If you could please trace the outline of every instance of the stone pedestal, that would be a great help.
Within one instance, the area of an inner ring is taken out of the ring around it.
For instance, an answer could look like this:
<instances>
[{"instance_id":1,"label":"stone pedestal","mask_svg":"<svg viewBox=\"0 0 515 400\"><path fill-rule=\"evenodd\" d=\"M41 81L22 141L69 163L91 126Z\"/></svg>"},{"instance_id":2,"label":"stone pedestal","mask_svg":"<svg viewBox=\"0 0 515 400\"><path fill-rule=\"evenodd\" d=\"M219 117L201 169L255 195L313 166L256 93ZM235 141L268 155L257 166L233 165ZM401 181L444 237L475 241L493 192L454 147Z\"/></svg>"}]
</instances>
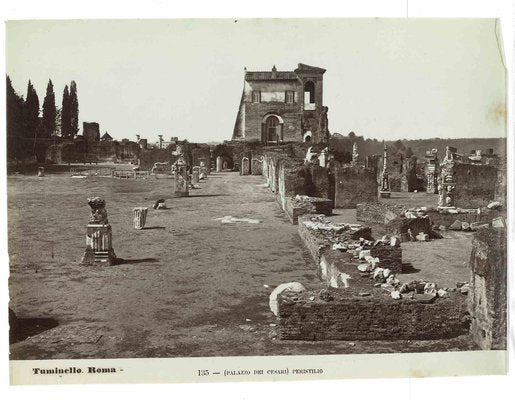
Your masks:
<instances>
[{"instance_id":1,"label":"stone pedestal","mask_svg":"<svg viewBox=\"0 0 515 400\"><path fill-rule=\"evenodd\" d=\"M220 156L218 156L216 160L216 172L222 172L223 168L223 158Z\"/></svg>"},{"instance_id":2,"label":"stone pedestal","mask_svg":"<svg viewBox=\"0 0 515 400\"><path fill-rule=\"evenodd\" d=\"M134 213L134 228L137 229L143 229L145 225L147 216L148 208L144 207L137 207L133 209Z\"/></svg>"},{"instance_id":3,"label":"stone pedestal","mask_svg":"<svg viewBox=\"0 0 515 400\"><path fill-rule=\"evenodd\" d=\"M186 164L180 160L176 163L175 174L175 184L174 193L175 197L185 197L189 196L189 178L186 166Z\"/></svg>"},{"instance_id":4,"label":"stone pedestal","mask_svg":"<svg viewBox=\"0 0 515 400\"><path fill-rule=\"evenodd\" d=\"M44 167L38 167L38 171L37 176L40 177L44 177Z\"/></svg>"},{"instance_id":5,"label":"stone pedestal","mask_svg":"<svg viewBox=\"0 0 515 400\"><path fill-rule=\"evenodd\" d=\"M113 265L116 261L116 256L112 246L112 235L111 226L108 222L107 215L105 208L105 201L98 197L89 197L88 202L91 208L91 215L90 220L87 226L86 249L81 264L84 265L93 265L97 263L104 263L107 265Z\"/></svg>"},{"instance_id":6,"label":"stone pedestal","mask_svg":"<svg viewBox=\"0 0 515 400\"><path fill-rule=\"evenodd\" d=\"M263 169L263 158L259 159L254 159L253 157L252 162L252 175L262 175Z\"/></svg>"},{"instance_id":7,"label":"stone pedestal","mask_svg":"<svg viewBox=\"0 0 515 400\"><path fill-rule=\"evenodd\" d=\"M204 161L200 161L200 165L199 178L201 180L207 179L208 170L206 166Z\"/></svg>"}]
</instances>

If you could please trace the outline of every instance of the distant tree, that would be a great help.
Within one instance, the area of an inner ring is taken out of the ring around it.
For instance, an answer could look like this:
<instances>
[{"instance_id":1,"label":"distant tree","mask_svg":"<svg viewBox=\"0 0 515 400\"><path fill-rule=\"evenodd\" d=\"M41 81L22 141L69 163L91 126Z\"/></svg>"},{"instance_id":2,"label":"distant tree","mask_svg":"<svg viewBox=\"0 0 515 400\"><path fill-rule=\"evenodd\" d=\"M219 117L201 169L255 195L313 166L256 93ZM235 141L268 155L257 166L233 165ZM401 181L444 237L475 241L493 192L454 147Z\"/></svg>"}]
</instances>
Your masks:
<instances>
[{"instance_id":1,"label":"distant tree","mask_svg":"<svg viewBox=\"0 0 515 400\"><path fill-rule=\"evenodd\" d=\"M77 87L75 81L71 81L70 88L70 116L71 136L73 137L77 135L79 131L79 107L77 93Z\"/></svg>"},{"instance_id":2,"label":"distant tree","mask_svg":"<svg viewBox=\"0 0 515 400\"><path fill-rule=\"evenodd\" d=\"M55 123L55 134L58 136L62 136L61 127L61 119L62 109L60 108L56 108Z\"/></svg>"},{"instance_id":3,"label":"distant tree","mask_svg":"<svg viewBox=\"0 0 515 400\"><path fill-rule=\"evenodd\" d=\"M24 157L24 101L22 97L17 94L13 87L9 75L6 78L6 125L7 147L7 157L10 159L20 159Z\"/></svg>"},{"instance_id":4,"label":"distant tree","mask_svg":"<svg viewBox=\"0 0 515 400\"><path fill-rule=\"evenodd\" d=\"M411 148L412 147L408 147L405 152L406 157L409 158L414 154Z\"/></svg>"},{"instance_id":5,"label":"distant tree","mask_svg":"<svg viewBox=\"0 0 515 400\"><path fill-rule=\"evenodd\" d=\"M61 136L64 138L71 138L71 125L70 102L70 97L69 90L66 84L63 93L61 113Z\"/></svg>"},{"instance_id":6,"label":"distant tree","mask_svg":"<svg viewBox=\"0 0 515 400\"><path fill-rule=\"evenodd\" d=\"M56 114L57 114L55 102L55 96L52 82L53 81L49 80L47 87L45 96L42 108L43 113L42 120L42 124L43 128L42 133L44 137L49 138L55 133L56 125Z\"/></svg>"},{"instance_id":7,"label":"distant tree","mask_svg":"<svg viewBox=\"0 0 515 400\"><path fill-rule=\"evenodd\" d=\"M350 133L349 131L348 137L351 138L355 138L356 136L356 135L352 130Z\"/></svg>"}]
</instances>

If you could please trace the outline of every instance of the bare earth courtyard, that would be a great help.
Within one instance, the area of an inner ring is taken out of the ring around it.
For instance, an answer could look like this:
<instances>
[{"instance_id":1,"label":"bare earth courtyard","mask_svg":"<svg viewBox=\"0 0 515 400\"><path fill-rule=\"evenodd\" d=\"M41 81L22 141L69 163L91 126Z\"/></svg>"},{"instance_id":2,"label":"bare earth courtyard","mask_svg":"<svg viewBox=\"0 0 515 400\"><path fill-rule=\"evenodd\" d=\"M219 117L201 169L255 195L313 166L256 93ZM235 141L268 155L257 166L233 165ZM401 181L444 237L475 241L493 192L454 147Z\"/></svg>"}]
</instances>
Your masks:
<instances>
[{"instance_id":1,"label":"bare earth courtyard","mask_svg":"<svg viewBox=\"0 0 515 400\"><path fill-rule=\"evenodd\" d=\"M10 305L20 319L20 333L11 337L11 359L115 358L273 355L409 352L477 349L467 336L437 341L372 341L350 342L341 341L309 342L276 340L274 333L275 318L267 304L272 288L284 282L299 281L312 288L323 287L316 275L315 268L297 233L297 227L290 224L261 176L241 176L233 172L212 174L185 198L172 198L173 179L122 180L109 178L72 179L66 174L55 174L40 178L33 176L12 176L8 178L9 205ZM468 261L470 256L472 233L446 232L443 240L425 243L403 243L403 261L412 263L414 270L405 279L424 277L450 286L469 279ZM121 264L109 267L83 267L79 265L85 248L85 232L90 210L85 197L102 196L107 202L108 217L113 229L113 246ZM133 228L133 208L137 206L149 207L146 228L138 231ZM217 219L225 216L258 219L260 224L243 223L223 224ZM355 219L355 210L335 210L336 218ZM153 210L151 206L159 198L166 199L168 210Z\"/></svg>"}]
</instances>

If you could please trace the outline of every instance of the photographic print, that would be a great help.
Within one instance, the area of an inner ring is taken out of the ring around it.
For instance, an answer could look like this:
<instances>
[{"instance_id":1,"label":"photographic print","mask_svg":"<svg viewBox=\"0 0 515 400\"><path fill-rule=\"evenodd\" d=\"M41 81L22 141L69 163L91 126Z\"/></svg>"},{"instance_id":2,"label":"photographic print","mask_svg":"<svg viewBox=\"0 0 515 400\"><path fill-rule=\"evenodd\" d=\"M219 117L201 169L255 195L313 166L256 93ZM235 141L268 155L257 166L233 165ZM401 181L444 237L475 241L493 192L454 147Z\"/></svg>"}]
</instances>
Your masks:
<instances>
[{"instance_id":1,"label":"photographic print","mask_svg":"<svg viewBox=\"0 0 515 400\"><path fill-rule=\"evenodd\" d=\"M180 382L264 379L305 379L505 373L507 332L507 224L506 71L498 19L307 19L9 20L6 25L6 83L10 357L12 383L133 382Z\"/></svg>"}]
</instances>

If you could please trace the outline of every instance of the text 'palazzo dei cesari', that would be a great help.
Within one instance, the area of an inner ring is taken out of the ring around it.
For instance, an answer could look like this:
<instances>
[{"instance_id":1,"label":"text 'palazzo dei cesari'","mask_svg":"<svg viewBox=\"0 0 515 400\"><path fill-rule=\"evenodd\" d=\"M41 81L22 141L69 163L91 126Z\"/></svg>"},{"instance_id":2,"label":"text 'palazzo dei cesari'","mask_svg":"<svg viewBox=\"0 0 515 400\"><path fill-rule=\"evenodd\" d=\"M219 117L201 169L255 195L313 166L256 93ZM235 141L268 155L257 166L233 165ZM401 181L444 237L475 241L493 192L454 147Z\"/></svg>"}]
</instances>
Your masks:
<instances>
[{"instance_id":1,"label":"text 'palazzo dei cesari'","mask_svg":"<svg viewBox=\"0 0 515 400\"><path fill-rule=\"evenodd\" d=\"M299 63L298 68L293 71L277 71L274 65L271 71L247 71L245 68L244 87L235 124L232 140L251 141L260 141L264 143L299 142L307 142L318 143L327 141L329 135L327 114L328 108L323 105L323 79L324 69Z\"/></svg>"}]
</instances>

